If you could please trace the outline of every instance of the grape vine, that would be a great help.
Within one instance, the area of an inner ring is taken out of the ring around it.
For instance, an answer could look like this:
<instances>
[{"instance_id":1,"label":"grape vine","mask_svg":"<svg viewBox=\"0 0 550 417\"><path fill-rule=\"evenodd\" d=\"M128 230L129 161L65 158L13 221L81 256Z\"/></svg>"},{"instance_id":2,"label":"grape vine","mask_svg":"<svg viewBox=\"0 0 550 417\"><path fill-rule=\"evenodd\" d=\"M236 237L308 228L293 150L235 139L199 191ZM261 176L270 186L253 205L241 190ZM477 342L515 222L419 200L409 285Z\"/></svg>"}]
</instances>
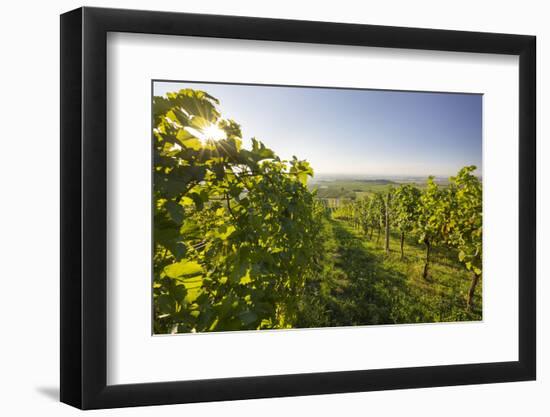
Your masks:
<instances>
[{"instance_id":1,"label":"grape vine","mask_svg":"<svg viewBox=\"0 0 550 417\"><path fill-rule=\"evenodd\" d=\"M314 173L308 163L294 158L288 161L282 160L261 142L253 138L250 149L244 148L240 127L236 122L222 118L217 106L218 100L204 92L187 89L154 98L154 265L154 298L155 332L160 333L292 327L296 319L297 300L307 278L314 270L314 256L319 225L314 216L314 197L307 187L307 178ZM210 139L207 132L216 132L222 139Z\"/></svg>"},{"instance_id":2,"label":"grape vine","mask_svg":"<svg viewBox=\"0 0 550 417\"><path fill-rule=\"evenodd\" d=\"M391 233L398 235L402 263L408 257L404 242L409 239L424 247L421 275L429 286L433 273L431 267L434 248L446 246L455 253L458 267L463 266L471 278L466 298L467 311L473 310L475 292L482 275L482 188L480 179L474 175L475 166L465 166L443 186L430 177L424 186L399 184L355 197L354 192L335 202L320 199L308 183L314 171L307 161L295 158L284 160L256 138L244 141L239 123L222 117L217 99L204 91L185 89L153 98L153 216L154 220L153 265L153 296L154 330L155 334L214 331L274 329L355 323L418 320L418 312L408 305L394 311L391 306L373 305L375 295L391 301L393 295L373 281L368 284L354 283L363 293L354 296L354 307L338 300L350 284L340 258L344 252L360 258L362 263L353 267L356 272L373 259L333 244L336 234L348 247L352 242L341 224L349 224L356 234L378 246L383 233L382 248L386 257L391 256Z\"/></svg>"}]
</instances>

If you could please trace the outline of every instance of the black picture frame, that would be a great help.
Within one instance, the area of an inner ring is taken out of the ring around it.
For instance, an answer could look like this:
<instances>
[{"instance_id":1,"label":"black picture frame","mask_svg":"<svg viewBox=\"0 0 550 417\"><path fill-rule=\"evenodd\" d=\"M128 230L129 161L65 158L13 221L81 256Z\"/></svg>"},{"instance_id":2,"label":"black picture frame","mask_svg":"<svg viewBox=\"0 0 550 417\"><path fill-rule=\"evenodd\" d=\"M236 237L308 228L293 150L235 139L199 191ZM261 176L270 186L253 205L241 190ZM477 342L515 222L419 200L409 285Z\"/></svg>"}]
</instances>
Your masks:
<instances>
[{"instance_id":1,"label":"black picture frame","mask_svg":"<svg viewBox=\"0 0 550 417\"><path fill-rule=\"evenodd\" d=\"M273 19L96 8L84 7L61 15L61 364L61 401L82 409L105 408L351 392L534 380L536 376L536 152L535 110L536 104L536 38L531 36ZM345 45L517 55L519 59L519 312L519 361L300 374L119 385L107 386L107 303L106 245L107 241L107 110L106 38L108 32L122 32Z\"/></svg>"}]
</instances>

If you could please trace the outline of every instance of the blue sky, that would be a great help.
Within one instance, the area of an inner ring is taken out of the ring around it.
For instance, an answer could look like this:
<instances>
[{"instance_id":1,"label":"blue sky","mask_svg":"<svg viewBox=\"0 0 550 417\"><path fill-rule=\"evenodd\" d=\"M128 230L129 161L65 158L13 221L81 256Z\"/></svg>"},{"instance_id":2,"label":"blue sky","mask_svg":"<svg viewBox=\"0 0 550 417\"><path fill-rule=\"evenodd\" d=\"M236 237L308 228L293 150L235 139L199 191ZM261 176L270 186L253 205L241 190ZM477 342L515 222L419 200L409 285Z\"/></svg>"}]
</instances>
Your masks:
<instances>
[{"instance_id":1,"label":"blue sky","mask_svg":"<svg viewBox=\"0 0 550 417\"><path fill-rule=\"evenodd\" d=\"M403 92L380 90L362 90L217 84L154 82L154 95L160 95L183 88L193 88L206 91L220 100L220 110L223 118L231 118L241 125L245 146L251 137L261 140L283 158L289 158L293 155L309 161L317 174L340 174L364 176L452 176L464 165L478 166L477 174L481 175L482 151L482 95L437 93Z\"/></svg>"}]
</instances>

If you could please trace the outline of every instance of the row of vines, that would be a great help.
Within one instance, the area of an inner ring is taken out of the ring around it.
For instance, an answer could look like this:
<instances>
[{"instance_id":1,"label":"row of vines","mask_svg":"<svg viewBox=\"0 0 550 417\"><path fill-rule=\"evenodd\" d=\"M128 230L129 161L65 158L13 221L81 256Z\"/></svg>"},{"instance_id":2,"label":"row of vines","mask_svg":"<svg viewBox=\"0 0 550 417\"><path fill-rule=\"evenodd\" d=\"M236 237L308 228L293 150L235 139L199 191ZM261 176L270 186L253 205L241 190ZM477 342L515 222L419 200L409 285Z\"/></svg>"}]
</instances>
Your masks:
<instances>
[{"instance_id":1,"label":"row of vines","mask_svg":"<svg viewBox=\"0 0 550 417\"><path fill-rule=\"evenodd\" d=\"M468 293L467 306L471 308L476 287L482 275L482 188L481 181L473 173L475 166L462 167L456 176L450 178L448 185L440 186L430 176L423 191L414 185L401 185L397 188L391 188L386 192L377 192L358 200L348 200L333 213L334 217L346 220L362 231L366 237L372 239L375 231L377 241L384 230L384 251L388 252L391 230L399 232L401 259L404 255L404 242L407 235L413 236L417 241L425 246L423 278L428 279L431 253L434 246L443 245L456 249L458 259L471 274L471 285Z\"/></svg>"}]
</instances>

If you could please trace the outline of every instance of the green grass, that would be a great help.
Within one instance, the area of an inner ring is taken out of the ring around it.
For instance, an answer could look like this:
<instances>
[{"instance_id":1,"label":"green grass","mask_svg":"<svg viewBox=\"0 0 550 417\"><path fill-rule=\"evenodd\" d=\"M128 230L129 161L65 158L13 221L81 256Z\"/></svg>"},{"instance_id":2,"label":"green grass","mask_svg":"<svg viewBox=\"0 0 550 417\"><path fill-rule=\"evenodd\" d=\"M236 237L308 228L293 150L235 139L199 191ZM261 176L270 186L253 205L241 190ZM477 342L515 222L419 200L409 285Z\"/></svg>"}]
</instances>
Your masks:
<instances>
[{"instance_id":1,"label":"green grass","mask_svg":"<svg viewBox=\"0 0 550 417\"><path fill-rule=\"evenodd\" d=\"M424 247L407 238L404 247L405 257L401 260L399 236L391 234L390 253L386 255L383 245L383 236L377 241L376 231L372 240L343 221L328 220L325 229L324 244L326 253L322 270L317 280L309 284L302 307L298 327L344 326L378 324L439 322L481 320L481 285L477 286L473 311L466 311L466 296L471 279L462 265L457 262L456 253L447 248L435 248L432 253L429 280L422 278Z\"/></svg>"}]
</instances>

